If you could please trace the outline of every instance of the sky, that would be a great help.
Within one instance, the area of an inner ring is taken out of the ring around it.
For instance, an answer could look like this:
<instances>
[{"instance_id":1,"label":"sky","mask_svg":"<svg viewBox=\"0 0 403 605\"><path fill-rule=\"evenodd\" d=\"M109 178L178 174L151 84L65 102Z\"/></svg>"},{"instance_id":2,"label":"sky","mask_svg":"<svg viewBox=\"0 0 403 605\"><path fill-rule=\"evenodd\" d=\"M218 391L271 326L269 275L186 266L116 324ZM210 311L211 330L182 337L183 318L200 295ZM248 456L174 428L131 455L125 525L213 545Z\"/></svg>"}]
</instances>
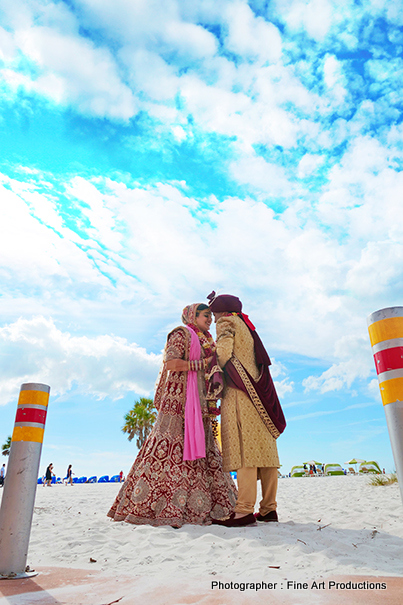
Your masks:
<instances>
[{"instance_id":1,"label":"sky","mask_svg":"<svg viewBox=\"0 0 403 605\"><path fill-rule=\"evenodd\" d=\"M283 473L309 459L343 465L352 457L376 461L389 472L395 468L365 320L374 310L403 304L403 152L402 95L403 3L383 0L191 0L1 0L0 15L0 436L2 443L12 431L20 386L25 382L42 382L52 387L40 471L52 462L61 477L70 463L78 476L127 473L138 451L122 432L123 416L140 396L152 396L168 331L180 323L181 310L187 304L204 301L212 290L239 296L273 360L272 372L289 426L277 442Z\"/></svg>"}]
</instances>

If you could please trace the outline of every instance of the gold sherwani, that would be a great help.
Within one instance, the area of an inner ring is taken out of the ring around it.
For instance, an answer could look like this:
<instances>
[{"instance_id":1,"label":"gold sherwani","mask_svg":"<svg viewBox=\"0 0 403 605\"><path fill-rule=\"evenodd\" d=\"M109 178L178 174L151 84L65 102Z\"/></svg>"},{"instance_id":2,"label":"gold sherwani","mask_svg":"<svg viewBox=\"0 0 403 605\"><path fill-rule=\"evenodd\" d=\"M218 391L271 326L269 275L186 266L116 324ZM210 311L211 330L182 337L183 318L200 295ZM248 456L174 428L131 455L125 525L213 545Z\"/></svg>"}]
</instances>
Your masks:
<instances>
[{"instance_id":1,"label":"gold sherwani","mask_svg":"<svg viewBox=\"0 0 403 605\"><path fill-rule=\"evenodd\" d=\"M267 429L247 394L235 388L226 387L224 393L221 404L221 429L223 464L223 471L235 471L243 467L280 467L276 442ZM239 316L222 316L216 323L217 339L217 353L219 365L223 368L230 358L234 354L250 374L254 380L258 380L259 372L256 363L254 349L254 341L247 326Z\"/></svg>"}]
</instances>

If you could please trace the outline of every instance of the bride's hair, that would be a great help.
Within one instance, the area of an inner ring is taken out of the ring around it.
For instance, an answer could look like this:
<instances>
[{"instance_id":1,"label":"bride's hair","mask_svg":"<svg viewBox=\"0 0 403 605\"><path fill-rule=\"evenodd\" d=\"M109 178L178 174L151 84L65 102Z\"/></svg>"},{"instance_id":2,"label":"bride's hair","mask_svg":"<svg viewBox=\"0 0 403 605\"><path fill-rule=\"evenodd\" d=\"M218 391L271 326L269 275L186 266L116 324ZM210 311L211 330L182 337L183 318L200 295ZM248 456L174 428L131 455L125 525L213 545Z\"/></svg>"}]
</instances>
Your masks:
<instances>
[{"instance_id":1,"label":"bride's hair","mask_svg":"<svg viewBox=\"0 0 403 605\"><path fill-rule=\"evenodd\" d=\"M196 317L198 317L199 313L204 310L209 309L208 305L202 303L198 305L196 309Z\"/></svg>"}]
</instances>

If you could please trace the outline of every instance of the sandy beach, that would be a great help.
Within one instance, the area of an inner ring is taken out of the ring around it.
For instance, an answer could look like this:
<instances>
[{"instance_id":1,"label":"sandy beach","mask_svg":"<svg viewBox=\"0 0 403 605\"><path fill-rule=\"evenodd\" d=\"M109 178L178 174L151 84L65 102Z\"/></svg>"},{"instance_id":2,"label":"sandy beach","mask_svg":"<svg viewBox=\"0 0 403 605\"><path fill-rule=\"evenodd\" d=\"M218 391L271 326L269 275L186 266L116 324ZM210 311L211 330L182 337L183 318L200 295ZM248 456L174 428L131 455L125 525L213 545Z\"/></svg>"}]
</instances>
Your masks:
<instances>
[{"instance_id":1,"label":"sandy beach","mask_svg":"<svg viewBox=\"0 0 403 605\"><path fill-rule=\"evenodd\" d=\"M403 573L403 525L402 504L397 484L381 487L370 486L368 476L308 477L280 479L278 494L279 523L236 529L228 529L216 526L185 526L178 530L168 527L135 526L111 521L106 514L119 488L119 484L58 485L48 488L38 486L28 559L29 567L41 571L37 583L53 578L54 586L43 593L29 589L26 595L12 595L11 581L2 581L0 605L35 603L78 603L100 605L116 601L123 605L140 602L175 604L184 603L226 603L267 602L269 593L272 603L331 603L337 588L328 585L336 577L356 576L374 582L386 581L387 589L372 587L355 589L343 588L341 595L350 603L360 603L365 593L367 603L377 596L382 603ZM247 583L272 585L265 589L241 588ZM76 597L68 596L76 583ZM95 587L103 586L101 594Z\"/></svg>"}]
</instances>

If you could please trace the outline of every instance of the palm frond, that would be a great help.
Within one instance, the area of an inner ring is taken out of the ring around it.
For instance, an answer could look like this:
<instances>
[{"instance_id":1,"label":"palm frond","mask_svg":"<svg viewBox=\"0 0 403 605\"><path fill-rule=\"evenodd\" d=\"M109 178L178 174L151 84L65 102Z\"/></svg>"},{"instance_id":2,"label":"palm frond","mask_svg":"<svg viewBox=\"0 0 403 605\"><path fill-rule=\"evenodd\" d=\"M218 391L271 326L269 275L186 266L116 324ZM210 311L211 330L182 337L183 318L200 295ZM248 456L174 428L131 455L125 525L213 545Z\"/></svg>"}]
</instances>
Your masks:
<instances>
[{"instance_id":1,"label":"palm frond","mask_svg":"<svg viewBox=\"0 0 403 605\"><path fill-rule=\"evenodd\" d=\"M6 441L2 446L2 455L7 456L9 456L11 447L11 436L9 436Z\"/></svg>"},{"instance_id":2,"label":"palm frond","mask_svg":"<svg viewBox=\"0 0 403 605\"><path fill-rule=\"evenodd\" d=\"M132 409L127 412L124 417L125 423L121 430L128 435L128 440L132 441L135 436L137 436L136 444L139 449L141 448L151 431L157 416L153 401L152 399L144 398L140 398L139 401L136 401Z\"/></svg>"}]
</instances>

